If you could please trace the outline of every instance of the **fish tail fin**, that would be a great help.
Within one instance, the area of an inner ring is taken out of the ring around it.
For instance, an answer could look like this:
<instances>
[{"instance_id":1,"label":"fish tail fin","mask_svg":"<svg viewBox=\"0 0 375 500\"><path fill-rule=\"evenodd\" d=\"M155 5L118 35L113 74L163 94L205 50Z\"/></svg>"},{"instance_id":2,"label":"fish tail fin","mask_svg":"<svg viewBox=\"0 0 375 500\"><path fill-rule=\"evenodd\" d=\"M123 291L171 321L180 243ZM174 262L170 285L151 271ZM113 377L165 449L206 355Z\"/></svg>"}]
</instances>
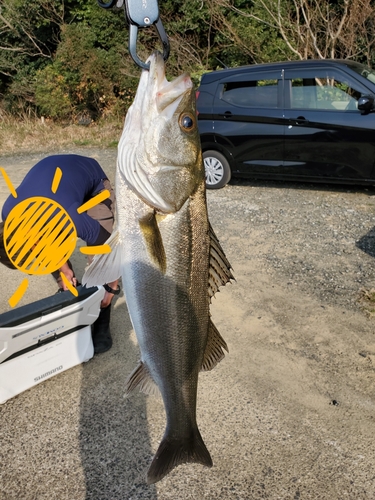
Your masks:
<instances>
[{"instance_id":1,"label":"fish tail fin","mask_svg":"<svg viewBox=\"0 0 375 500\"><path fill-rule=\"evenodd\" d=\"M189 438L182 439L178 439L165 436L162 441L152 462L147 475L147 484L153 484L164 478L172 469L183 463L198 463L212 468L213 463L209 451L208 451L199 431L196 427Z\"/></svg>"},{"instance_id":2,"label":"fish tail fin","mask_svg":"<svg viewBox=\"0 0 375 500\"><path fill-rule=\"evenodd\" d=\"M106 242L111 247L111 252L106 254L96 254L92 262L85 271L82 281L83 284L88 287L107 284L105 283L110 283L120 278L122 267L122 256L121 245L118 231L116 229Z\"/></svg>"}]
</instances>

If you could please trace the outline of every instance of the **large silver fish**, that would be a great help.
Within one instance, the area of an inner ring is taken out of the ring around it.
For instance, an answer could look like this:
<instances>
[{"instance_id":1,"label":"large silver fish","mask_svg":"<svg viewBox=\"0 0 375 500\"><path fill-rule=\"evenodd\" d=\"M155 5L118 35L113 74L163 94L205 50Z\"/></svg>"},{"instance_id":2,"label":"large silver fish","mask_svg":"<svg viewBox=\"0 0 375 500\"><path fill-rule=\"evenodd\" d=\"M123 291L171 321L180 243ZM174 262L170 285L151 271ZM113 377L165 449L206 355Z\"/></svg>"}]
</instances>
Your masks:
<instances>
[{"instance_id":1,"label":"large silver fish","mask_svg":"<svg viewBox=\"0 0 375 500\"><path fill-rule=\"evenodd\" d=\"M196 401L199 370L211 370L224 355L223 350L228 347L209 318L209 300L219 287L232 279L230 266L208 222L205 189L205 180L195 108L195 95L190 77L186 73L170 82L166 81L163 57L157 51L149 58L150 69L142 73L135 99L127 114L123 132L119 145L116 177L117 229L108 241L112 249L110 254L97 256L82 280L88 287L116 280L121 274L130 317L141 349L141 361L127 381L126 391L130 392L137 387L150 394L156 384L163 398L167 420L165 434L149 469L147 479L149 484L157 482L176 466L185 462L197 462L212 467L212 460L198 429L196 418Z\"/></svg>"}]
</instances>

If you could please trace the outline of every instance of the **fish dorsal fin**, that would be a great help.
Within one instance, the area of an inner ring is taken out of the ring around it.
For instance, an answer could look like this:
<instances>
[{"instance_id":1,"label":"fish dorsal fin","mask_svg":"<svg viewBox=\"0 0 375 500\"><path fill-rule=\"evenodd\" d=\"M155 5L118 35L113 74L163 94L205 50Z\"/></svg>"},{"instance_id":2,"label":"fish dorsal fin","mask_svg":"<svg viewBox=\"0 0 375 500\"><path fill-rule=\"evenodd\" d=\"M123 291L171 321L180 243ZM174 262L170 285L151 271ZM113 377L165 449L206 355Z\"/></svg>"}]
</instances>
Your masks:
<instances>
[{"instance_id":1,"label":"fish dorsal fin","mask_svg":"<svg viewBox=\"0 0 375 500\"><path fill-rule=\"evenodd\" d=\"M222 349L224 349L228 352L228 348L226 343L215 326L211 320L209 322L207 342L202 364L201 371L210 371L223 359L225 355Z\"/></svg>"},{"instance_id":2,"label":"fish dorsal fin","mask_svg":"<svg viewBox=\"0 0 375 500\"><path fill-rule=\"evenodd\" d=\"M95 255L93 261L86 270L82 280L82 283L88 287L107 284L105 283L110 283L120 278L121 274L122 254L119 233L116 229L106 242L111 247L111 252L105 254Z\"/></svg>"},{"instance_id":3,"label":"fish dorsal fin","mask_svg":"<svg viewBox=\"0 0 375 500\"><path fill-rule=\"evenodd\" d=\"M133 391L137 388L142 392L148 395L159 395L160 393L158 388L156 384L152 378L148 370L141 360L138 365L135 369L129 376L125 384L125 396L127 396Z\"/></svg>"},{"instance_id":4,"label":"fish dorsal fin","mask_svg":"<svg viewBox=\"0 0 375 500\"><path fill-rule=\"evenodd\" d=\"M231 266L210 224L209 230L210 240L210 260L209 275L208 290L210 299L218 291L219 287L224 285L234 279L231 270Z\"/></svg>"},{"instance_id":5,"label":"fish dorsal fin","mask_svg":"<svg viewBox=\"0 0 375 500\"><path fill-rule=\"evenodd\" d=\"M159 227L158 228L157 219L154 213L150 213L145 216L139 220L139 223L147 249L149 256L151 260L160 270L164 275L166 271L166 256L163 242Z\"/></svg>"}]
</instances>

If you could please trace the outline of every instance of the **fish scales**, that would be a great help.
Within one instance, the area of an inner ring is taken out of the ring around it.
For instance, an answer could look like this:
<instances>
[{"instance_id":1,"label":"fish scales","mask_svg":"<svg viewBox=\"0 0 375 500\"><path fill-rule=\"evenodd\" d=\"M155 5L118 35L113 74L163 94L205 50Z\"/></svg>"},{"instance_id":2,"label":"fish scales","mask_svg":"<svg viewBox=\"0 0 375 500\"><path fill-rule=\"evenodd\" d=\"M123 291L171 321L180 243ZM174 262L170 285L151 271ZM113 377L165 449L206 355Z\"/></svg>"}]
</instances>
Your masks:
<instances>
[{"instance_id":1,"label":"fish scales","mask_svg":"<svg viewBox=\"0 0 375 500\"><path fill-rule=\"evenodd\" d=\"M146 364L148 371L160 390L164 400L167 413L167 420L178 425L178 433L187 433L191 426L185 429L181 421L190 411L189 421L195 422L195 407L197 380L207 339L209 298L207 291L209 247L208 221L198 220L196 214L201 212L204 191L201 187L194 197L186 202L177 214L169 214L158 224L166 255L166 271L164 275L156 266L150 265L146 247L138 246L129 246L131 260L126 276L127 302L142 354L142 361ZM133 316L132 311L140 308L145 303L149 305L140 316ZM131 239L131 235L124 232L124 238ZM128 193L127 198L131 197L133 193ZM134 234L130 225L129 232ZM134 251L138 259L134 259ZM173 408L169 403L173 400Z\"/></svg>"},{"instance_id":2,"label":"fish scales","mask_svg":"<svg viewBox=\"0 0 375 500\"><path fill-rule=\"evenodd\" d=\"M209 309L210 299L219 287L232 279L230 266L208 222L203 164L196 119L194 91L189 77L184 75L168 83L164 75L164 63L160 54L156 53L150 57L150 72L143 72L135 100L127 115L123 133L119 144L118 165L116 175L117 229L108 241L112 249L111 254L96 257L82 280L90 286L122 277L128 310L138 341L141 353L141 361L126 382L126 393L138 388L149 394L159 390L163 398L167 421L165 433L148 472L148 483L153 483L161 479L176 466L185 462L197 462L211 467L212 460L200 434L196 419L196 408L198 376L200 370L211 370L222 358L226 344L210 320Z\"/></svg>"}]
</instances>

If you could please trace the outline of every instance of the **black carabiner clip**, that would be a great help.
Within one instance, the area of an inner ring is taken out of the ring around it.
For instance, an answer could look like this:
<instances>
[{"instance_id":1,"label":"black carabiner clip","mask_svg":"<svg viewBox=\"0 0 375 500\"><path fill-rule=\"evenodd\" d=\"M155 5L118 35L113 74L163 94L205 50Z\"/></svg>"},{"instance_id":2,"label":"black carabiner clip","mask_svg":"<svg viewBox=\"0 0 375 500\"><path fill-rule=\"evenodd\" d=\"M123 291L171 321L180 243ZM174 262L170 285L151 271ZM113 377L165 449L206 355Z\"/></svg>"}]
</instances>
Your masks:
<instances>
[{"instance_id":1,"label":"black carabiner clip","mask_svg":"<svg viewBox=\"0 0 375 500\"><path fill-rule=\"evenodd\" d=\"M163 57L165 61L168 59L170 51L170 44L162 23L159 16L159 12L157 0L125 0L126 10L126 17L129 24L129 52L135 63L143 69L149 69L149 63L142 62L137 55L136 50L138 30L140 28L145 28L155 24L158 35L163 47Z\"/></svg>"}]
</instances>

